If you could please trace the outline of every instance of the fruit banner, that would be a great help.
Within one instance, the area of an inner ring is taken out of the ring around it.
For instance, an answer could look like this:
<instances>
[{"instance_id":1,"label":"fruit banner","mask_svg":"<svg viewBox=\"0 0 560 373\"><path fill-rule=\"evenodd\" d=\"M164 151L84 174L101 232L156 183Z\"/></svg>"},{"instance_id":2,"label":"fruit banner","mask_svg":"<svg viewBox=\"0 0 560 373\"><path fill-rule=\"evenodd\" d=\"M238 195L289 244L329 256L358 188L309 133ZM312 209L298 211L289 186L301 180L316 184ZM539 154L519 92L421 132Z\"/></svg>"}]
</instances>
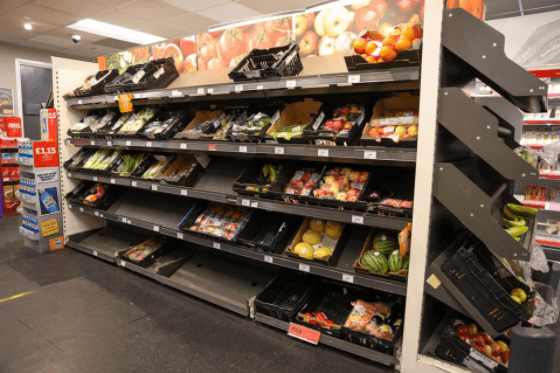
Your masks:
<instances>
[{"instance_id":1,"label":"fruit banner","mask_svg":"<svg viewBox=\"0 0 560 373\"><path fill-rule=\"evenodd\" d=\"M373 0L358 2L345 6L335 6L312 13L308 13L294 16L296 42L299 44L301 56L317 55L324 56L339 52L348 55L354 54L351 42L367 30L377 29L384 37L396 26L402 23L418 23L423 21L423 0Z\"/></svg>"},{"instance_id":2,"label":"fruit banner","mask_svg":"<svg viewBox=\"0 0 560 373\"><path fill-rule=\"evenodd\" d=\"M142 64L152 60L156 60L163 58L173 57L177 69L179 73L197 71L196 50L196 45L195 36L190 36L184 38L153 45L138 48L121 52L108 56L98 57L98 65L100 70L111 69L118 69L120 74L130 66Z\"/></svg>"},{"instance_id":3,"label":"fruit banner","mask_svg":"<svg viewBox=\"0 0 560 373\"><path fill-rule=\"evenodd\" d=\"M485 21L485 15L486 9L485 4L485 0L447 0L447 9L457 8L461 8L472 14L481 20Z\"/></svg>"},{"instance_id":4,"label":"fruit banner","mask_svg":"<svg viewBox=\"0 0 560 373\"><path fill-rule=\"evenodd\" d=\"M267 49L273 47L284 46L292 42L293 38L292 27L292 17L290 16L227 29L209 33L205 33L197 36L198 70L203 71L226 67L233 68L253 49Z\"/></svg>"}]
</instances>

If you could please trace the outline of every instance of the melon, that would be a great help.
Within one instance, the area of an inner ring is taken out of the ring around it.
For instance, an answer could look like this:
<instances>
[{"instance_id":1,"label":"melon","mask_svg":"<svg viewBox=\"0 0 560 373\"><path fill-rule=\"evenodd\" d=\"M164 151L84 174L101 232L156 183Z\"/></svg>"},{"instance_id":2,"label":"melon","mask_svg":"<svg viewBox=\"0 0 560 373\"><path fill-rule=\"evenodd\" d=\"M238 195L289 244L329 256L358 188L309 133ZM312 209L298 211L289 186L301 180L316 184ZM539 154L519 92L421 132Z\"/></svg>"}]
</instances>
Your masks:
<instances>
[{"instance_id":1,"label":"melon","mask_svg":"<svg viewBox=\"0 0 560 373\"><path fill-rule=\"evenodd\" d=\"M302 238L303 242L307 243L311 245L315 245L319 244L322 240L322 238L321 234L313 230L308 230L308 231L304 233Z\"/></svg>"},{"instance_id":2,"label":"melon","mask_svg":"<svg viewBox=\"0 0 560 373\"><path fill-rule=\"evenodd\" d=\"M323 220L317 219L311 219L310 222L310 226L311 230L312 230L319 233L323 233L325 230L325 223Z\"/></svg>"},{"instance_id":3,"label":"melon","mask_svg":"<svg viewBox=\"0 0 560 373\"><path fill-rule=\"evenodd\" d=\"M367 269L373 274L386 274L388 270L388 266L387 257L378 251L371 250L364 253L360 262L361 265Z\"/></svg>"},{"instance_id":4,"label":"melon","mask_svg":"<svg viewBox=\"0 0 560 373\"><path fill-rule=\"evenodd\" d=\"M391 272L397 272L401 270L403 265L403 260L401 259L399 250L396 250L392 252L392 253L389 257L388 261L388 265Z\"/></svg>"},{"instance_id":5,"label":"melon","mask_svg":"<svg viewBox=\"0 0 560 373\"><path fill-rule=\"evenodd\" d=\"M314 258L317 258L326 259L326 258L331 256L333 252L331 249L324 247L320 247L314 251Z\"/></svg>"},{"instance_id":6,"label":"melon","mask_svg":"<svg viewBox=\"0 0 560 373\"><path fill-rule=\"evenodd\" d=\"M326 223L325 230L325 234L329 237L335 240L339 239L341 235L343 227L340 223L332 222L331 223L330 221Z\"/></svg>"},{"instance_id":7,"label":"melon","mask_svg":"<svg viewBox=\"0 0 560 373\"><path fill-rule=\"evenodd\" d=\"M307 243L301 242L296 245L294 249L294 252L299 255L302 250L305 249L309 250L313 250L312 246Z\"/></svg>"}]
</instances>

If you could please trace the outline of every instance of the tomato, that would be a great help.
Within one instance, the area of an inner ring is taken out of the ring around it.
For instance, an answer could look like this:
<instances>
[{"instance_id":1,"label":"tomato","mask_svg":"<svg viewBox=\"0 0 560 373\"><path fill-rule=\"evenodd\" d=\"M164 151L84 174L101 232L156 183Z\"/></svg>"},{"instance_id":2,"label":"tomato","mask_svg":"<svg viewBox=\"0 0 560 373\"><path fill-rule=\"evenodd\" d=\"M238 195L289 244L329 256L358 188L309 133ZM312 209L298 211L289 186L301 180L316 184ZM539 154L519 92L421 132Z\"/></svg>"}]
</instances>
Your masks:
<instances>
[{"instance_id":1,"label":"tomato","mask_svg":"<svg viewBox=\"0 0 560 373\"><path fill-rule=\"evenodd\" d=\"M379 20L379 16L378 12L376 8L372 6L367 6L359 9L356 13L354 18L357 30L371 29L377 26Z\"/></svg>"},{"instance_id":2,"label":"tomato","mask_svg":"<svg viewBox=\"0 0 560 373\"><path fill-rule=\"evenodd\" d=\"M370 5L371 7L375 8L376 11L379 17L383 17L386 11L388 6L386 1L384 0L373 0Z\"/></svg>"},{"instance_id":3,"label":"tomato","mask_svg":"<svg viewBox=\"0 0 560 373\"><path fill-rule=\"evenodd\" d=\"M278 19L270 20L265 23L265 28L269 34L270 38L274 40L286 34L291 33L292 29L291 18L280 18Z\"/></svg>"},{"instance_id":4,"label":"tomato","mask_svg":"<svg viewBox=\"0 0 560 373\"><path fill-rule=\"evenodd\" d=\"M216 56L217 56L216 49L214 43L204 43L199 49L199 56L201 56L204 60L208 60Z\"/></svg>"},{"instance_id":5,"label":"tomato","mask_svg":"<svg viewBox=\"0 0 560 373\"><path fill-rule=\"evenodd\" d=\"M203 33L205 34L197 35L196 38L197 44L200 45L204 43L214 42L214 38L208 33Z\"/></svg>"},{"instance_id":6,"label":"tomato","mask_svg":"<svg viewBox=\"0 0 560 373\"><path fill-rule=\"evenodd\" d=\"M275 44L275 47L282 47L287 45L291 43L292 41L290 36L289 35L285 35L278 38Z\"/></svg>"},{"instance_id":7,"label":"tomato","mask_svg":"<svg viewBox=\"0 0 560 373\"><path fill-rule=\"evenodd\" d=\"M404 12L408 12L411 11L415 4L415 1L413 0L398 0L396 5Z\"/></svg>"},{"instance_id":8,"label":"tomato","mask_svg":"<svg viewBox=\"0 0 560 373\"><path fill-rule=\"evenodd\" d=\"M245 36L239 28L233 28L224 31L220 39L219 44L219 48L221 56L224 62L228 64L231 59L235 56L243 53L246 46Z\"/></svg>"},{"instance_id":9,"label":"tomato","mask_svg":"<svg viewBox=\"0 0 560 373\"><path fill-rule=\"evenodd\" d=\"M220 59L216 57L214 58L212 58L207 64L207 69L210 70L218 68L222 68L226 66L225 65L224 62Z\"/></svg>"},{"instance_id":10,"label":"tomato","mask_svg":"<svg viewBox=\"0 0 560 373\"><path fill-rule=\"evenodd\" d=\"M197 58L196 54L192 54L184 58L184 64L183 71L186 72L193 72L197 70Z\"/></svg>"},{"instance_id":11,"label":"tomato","mask_svg":"<svg viewBox=\"0 0 560 373\"><path fill-rule=\"evenodd\" d=\"M310 12L312 13L307 13L305 17L306 18L307 26L308 29L311 29L312 25L313 26L315 18L315 13L314 13Z\"/></svg>"},{"instance_id":12,"label":"tomato","mask_svg":"<svg viewBox=\"0 0 560 373\"><path fill-rule=\"evenodd\" d=\"M257 30L257 32L249 41L249 50L256 49L254 48L261 49L266 49L271 48L274 44L269 35L264 28L263 29Z\"/></svg>"},{"instance_id":13,"label":"tomato","mask_svg":"<svg viewBox=\"0 0 560 373\"><path fill-rule=\"evenodd\" d=\"M237 27L243 31L243 32L247 33L251 32L253 28L255 25L255 23L246 25L240 26Z\"/></svg>"},{"instance_id":14,"label":"tomato","mask_svg":"<svg viewBox=\"0 0 560 373\"><path fill-rule=\"evenodd\" d=\"M198 57L197 67L199 72L202 72L207 70L207 66L205 61L200 57Z\"/></svg>"},{"instance_id":15,"label":"tomato","mask_svg":"<svg viewBox=\"0 0 560 373\"><path fill-rule=\"evenodd\" d=\"M245 58L246 54L242 54L244 55L237 56L231 59L229 65L229 67L234 68Z\"/></svg>"},{"instance_id":16,"label":"tomato","mask_svg":"<svg viewBox=\"0 0 560 373\"><path fill-rule=\"evenodd\" d=\"M191 40L187 38L183 39L180 39L179 46L180 49L184 57L188 56L194 53L196 53L196 46L194 40Z\"/></svg>"}]
</instances>

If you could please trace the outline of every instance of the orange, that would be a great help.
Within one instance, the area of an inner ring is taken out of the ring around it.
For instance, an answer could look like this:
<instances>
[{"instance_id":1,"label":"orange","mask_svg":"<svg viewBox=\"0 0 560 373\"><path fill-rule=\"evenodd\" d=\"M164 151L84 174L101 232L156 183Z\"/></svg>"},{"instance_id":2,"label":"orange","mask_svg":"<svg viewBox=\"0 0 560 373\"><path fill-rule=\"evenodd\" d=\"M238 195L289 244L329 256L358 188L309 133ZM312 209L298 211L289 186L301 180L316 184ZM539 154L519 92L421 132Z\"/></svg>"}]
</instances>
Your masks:
<instances>
[{"instance_id":1,"label":"orange","mask_svg":"<svg viewBox=\"0 0 560 373\"><path fill-rule=\"evenodd\" d=\"M395 49L400 51L409 49L412 45L412 41L410 38L403 36L401 36L395 45Z\"/></svg>"},{"instance_id":2,"label":"orange","mask_svg":"<svg viewBox=\"0 0 560 373\"><path fill-rule=\"evenodd\" d=\"M366 59L368 63L377 63L378 61L376 57L372 56L368 56Z\"/></svg>"},{"instance_id":3,"label":"orange","mask_svg":"<svg viewBox=\"0 0 560 373\"><path fill-rule=\"evenodd\" d=\"M402 31L399 29L394 29L390 31L388 35L400 36Z\"/></svg>"},{"instance_id":4,"label":"orange","mask_svg":"<svg viewBox=\"0 0 560 373\"><path fill-rule=\"evenodd\" d=\"M365 50L366 54L371 55L377 50L378 46L374 41L369 41L371 42L368 42L365 48Z\"/></svg>"},{"instance_id":5,"label":"orange","mask_svg":"<svg viewBox=\"0 0 560 373\"><path fill-rule=\"evenodd\" d=\"M384 40L383 39L382 46L393 46L397 41L398 37L393 35L389 36L387 36Z\"/></svg>"},{"instance_id":6,"label":"orange","mask_svg":"<svg viewBox=\"0 0 560 373\"><path fill-rule=\"evenodd\" d=\"M381 41L383 40L383 36L379 31L375 30L368 30L365 35L370 40Z\"/></svg>"},{"instance_id":7,"label":"orange","mask_svg":"<svg viewBox=\"0 0 560 373\"><path fill-rule=\"evenodd\" d=\"M404 28L403 28L401 32L401 36L405 36L411 39L415 38L416 36L416 30L412 27L408 27L408 26Z\"/></svg>"},{"instance_id":8,"label":"orange","mask_svg":"<svg viewBox=\"0 0 560 373\"><path fill-rule=\"evenodd\" d=\"M363 54L365 52L366 44L367 44L366 40L362 39L357 39L352 41L352 46L354 49L355 53L359 54Z\"/></svg>"},{"instance_id":9,"label":"orange","mask_svg":"<svg viewBox=\"0 0 560 373\"><path fill-rule=\"evenodd\" d=\"M386 46L381 49L379 57L383 59L384 62L389 62L394 61L397 55L397 51L390 46Z\"/></svg>"}]
</instances>

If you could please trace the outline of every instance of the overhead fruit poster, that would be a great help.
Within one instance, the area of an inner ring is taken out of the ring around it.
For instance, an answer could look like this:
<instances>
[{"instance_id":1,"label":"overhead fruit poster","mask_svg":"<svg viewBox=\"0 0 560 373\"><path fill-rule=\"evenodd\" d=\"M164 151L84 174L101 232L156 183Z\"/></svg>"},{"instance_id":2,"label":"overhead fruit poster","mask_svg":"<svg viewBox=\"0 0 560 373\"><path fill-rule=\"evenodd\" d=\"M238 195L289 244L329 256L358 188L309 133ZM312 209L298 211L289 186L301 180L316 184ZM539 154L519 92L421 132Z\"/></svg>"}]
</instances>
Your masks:
<instances>
[{"instance_id":1,"label":"overhead fruit poster","mask_svg":"<svg viewBox=\"0 0 560 373\"><path fill-rule=\"evenodd\" d=\"M423 16L423 0L373 0L360 2L345 6L333 6L316 12L303 14L294 16L296 42L298 42L301 56L317 55L322 56L330 55L336 52L350 55L354 53L350 42L366 30L376 29L385 36L394 26L408 22L415 23L422 22Z\"/></svg>"},{"instance_id":2,"label":"overhead fruit poster","mask_svg":"<svg viewBox=\"0 0 560 373\"><path fill-rule=\"evenodd\" d=\"M225 67L234 68L253 48L264 49L279 46L284 46L292 42L293 38L292 27L292 17L290 16L227 29L209 33L205 33L197 36L198 70L202 71Z\"/></svg>"},{"instance_id":3,"label":"overhead fruit poster","mask_svg":"<svg viewBox=\"0 0 560 373\"><path fill-rule=\"evenodd\" d=\"M481 20L485 21L485 15L486 9L485 4L485 0L447 0L447 9L458 8L463 8L468 12L472 14Z\"/></svg>"},{"instance_id":4,"label":"overhead fruit poster","mask_svg":"<svg viewBox=\"0 0 560 373\"><path fill-rule=\"evenodd\" d=\"M197 71L196 58L196 47L195 36L191 36L154 45L141 47L98 58L99 70L112 69L118 69L121 74L127 67L148 62L148 61L171 57L174 59L176 67L179 73Z\"/></svg>"}]
</instances>

